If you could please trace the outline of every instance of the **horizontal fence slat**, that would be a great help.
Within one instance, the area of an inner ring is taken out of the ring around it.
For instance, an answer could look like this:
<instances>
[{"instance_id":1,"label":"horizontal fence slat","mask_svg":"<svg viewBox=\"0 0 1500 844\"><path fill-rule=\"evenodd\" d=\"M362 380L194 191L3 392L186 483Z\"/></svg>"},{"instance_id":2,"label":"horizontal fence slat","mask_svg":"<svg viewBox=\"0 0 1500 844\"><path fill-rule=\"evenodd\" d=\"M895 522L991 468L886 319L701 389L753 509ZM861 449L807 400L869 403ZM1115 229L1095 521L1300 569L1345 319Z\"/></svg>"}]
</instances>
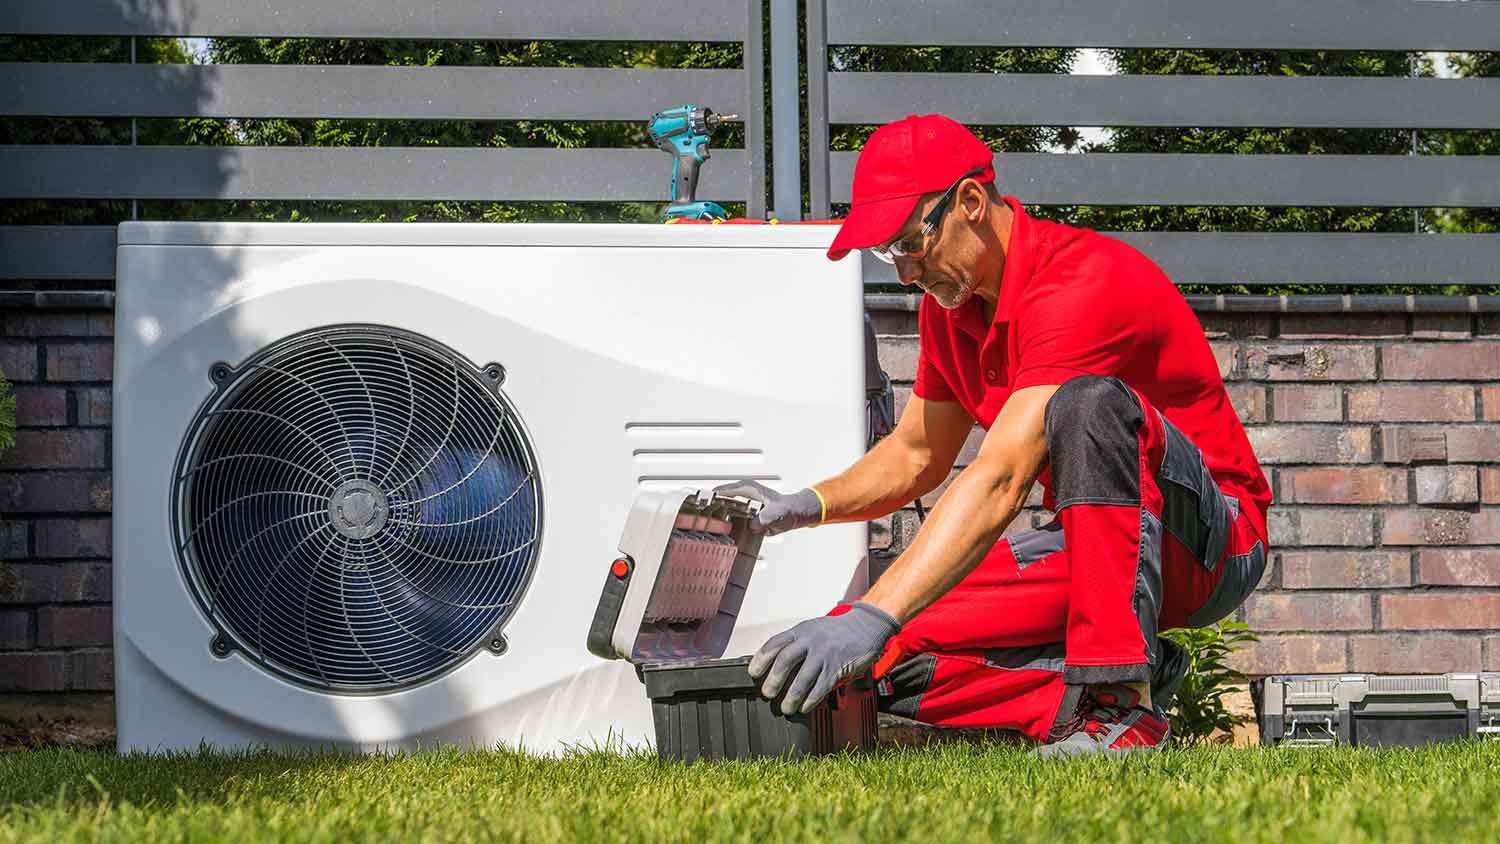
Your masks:
<instances>
[{"instance_id":1,"label":"horizontal fence slat","mask_svg":"<svg viewBox=\"0 0 1500 844\"><path fill-rule=\"evenodd\" d=\"M1046 205L1228 205L1420 207L1482 207L1500 205L1500 156L1241 155L1237 154L1013 153L996 155L1000 188L1027 203ZM831 202L848 203L857 152L831 152Z\"/></svg>"},{"instance_id":2,"label":"horizontal fence slat","mask_svg":"<svg viewBox=\"0 0 1500 844\"><path fill-rule=\"evenodd\" d=\"M1500 285L1500 234L1256 233L1136 232L1105 232L1147 253L1176 283L1281 285L1291 283L1352 285L1423 285L1427 284ZM872 284L898 284L894 267L864 254L865 282Z\"/></svg>"},{"instance_id":3,"label":"horizontal fence slat","mask_svg":"<svg viewBox=\"0 0 1500 844\"><path fill-rule=\"evenodd\" d=\"M152 147L44 145L40 146L0 146L0 198L94 199L471 200L556 201L665 201L670 193L671 158L656 150L420 147ZM724 201L746 200L750 162L744 150L715 150L702 173L697 198Z\"/></svg>"},{"instance_id":4,"label":"horizontal fence slat","mask_svg":"<svg viewBox=\"0 0 1500 844\"><path fill-rule=\"evenodd\" d=\"M61 279L112 279L115 271L116 226L0 226L0 279L56 280Z\"/></svg>"},{"instance_id":5,"label":"horizontal fence slat","mask_svg":"<svg viewBox=\"0 0 1500 844\"><path fill-rule=\"evenodd\" d=\"M1001 4L989 0L827 0L828 44L1242 49L1287 49L1500 51L1500 3L1439 0L1256 0L1007 0Z\"/></svg>"},{"instance_id":6,"label":"horizontal fence slat","mask_svg":"<svg viewBox=\"0 0 1500 844\"><path fill-rule=\"evenodd\" d=\"M73 117L220 117L595 120L645 121L654 110L682 102L705 103L719 112L746 112L746 78L741 70L628 69L322 66L59 64L0 63L0 115Z\"/></svg>"},{"instance_id":7,"label":"horizontal fence slat","mask_svg":"<svg viewBox=\"0 0 1500 844\"><path fill-rule=\"evenodd\" d=\"M743 4L732 0L553 0L545 2L422 2L411 0L73 0L9 0L0 6L0 33L23 35L169 36L247 36L337 38L701 41L743 41L749 27Z\"/></svg>"},{"instance_id":8,"label":"horizontal fence slat","mask_svg":"<svg viewBox=\"0 0 1500 844\"><path fill-rule=\"evenodd\" d=\"M830 123L883 125L913 112L938 112L968 124L1074 126L1295 127L1442 128L1463 129L1500 127L1500 79L1198 76L899 73L829 73L828 78Z\"/></svg>"},{"instance_id":9,"label":"horizontal fence slat","mask_svg":"<svg viewBox=\"0 0 1500 844\"><path fill-rule=\"evenodd\" d=\"M1500 284L1500 234L1413 234L1113 232L1106 234L1132 244L1153 258L1178 283L1233 283L1256 284L1309 283L1356 285L1395 284ZM107 279L113 277L116 235L114 226L0 226L0 278L53 279ZM867 283L897 283L893 268L866 255L865 265Z\"/></svg>"}]
</instances>

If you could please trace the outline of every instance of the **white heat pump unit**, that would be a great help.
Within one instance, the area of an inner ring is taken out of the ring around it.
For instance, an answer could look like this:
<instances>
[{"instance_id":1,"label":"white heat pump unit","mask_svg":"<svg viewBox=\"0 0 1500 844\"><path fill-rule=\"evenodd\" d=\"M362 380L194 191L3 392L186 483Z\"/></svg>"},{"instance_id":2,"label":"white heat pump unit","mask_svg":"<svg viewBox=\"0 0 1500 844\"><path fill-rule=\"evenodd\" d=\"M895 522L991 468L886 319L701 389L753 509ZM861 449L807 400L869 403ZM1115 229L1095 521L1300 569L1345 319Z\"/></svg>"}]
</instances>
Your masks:
<instances>
[{"instance_id":1,"label":"white heat pump unit","mask_svg":"<svg viewBox=\"0 0 1500 844\"><path fill-rule=\"evenodd\" d=\"M641 490L702 488L745 476L788 490L841 471L865 448L860 258L831 263L823 256L834 227L728 226L125 223L119 228L114 419L115 678L121 750L311 746L370 749L506 743L548 753L571 745L646 744L653 734L648 698L630 663L600 659L585 649L589 626L633 500ZM854 524L816 528L766 540L727 655L749 654L767 637L865 588L865 528Z\"/></svg>"}]
</instances>

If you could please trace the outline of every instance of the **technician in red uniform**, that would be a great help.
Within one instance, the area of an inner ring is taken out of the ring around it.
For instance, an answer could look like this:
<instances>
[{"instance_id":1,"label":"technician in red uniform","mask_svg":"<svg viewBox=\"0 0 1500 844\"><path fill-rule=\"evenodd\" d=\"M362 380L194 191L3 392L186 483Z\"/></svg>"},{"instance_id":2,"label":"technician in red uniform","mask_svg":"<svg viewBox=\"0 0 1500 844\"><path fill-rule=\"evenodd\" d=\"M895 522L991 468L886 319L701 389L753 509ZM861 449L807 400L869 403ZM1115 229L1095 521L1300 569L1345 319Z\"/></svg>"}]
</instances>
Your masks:
<instances>
[{"instance_id":1,"label":"technician in red uniform","mask_svg":"<svg viewBox=\"0 0 1500 844\"><path fill-rule=\"evenodd\" d=\"M843 473L792 495L747 481L725 487L764 500L758 524L771 533L823 523L864 521L890 514L944 481L975 421L987 431L978 455L947 488L910 546L860 601L776 635L755 656L749 670L786 712L811 710L837 683L874 665L881 709L934 724L1014 728L1044 744L1043 753L1113 752L1162 746L1170 734L1163 709L1186 671L1185 654L1157 635L1159 628L1209 625L1233 612L1260 581L1267 555L1265 519L1271 493L1227 394L1198 320L1165 274L1137 249L1097 233L1029 217L1018 200L997 192L991 150L961 125L939 114L887 124L872 135L855 165L852 208L827 255L835 261L861 247L896 265L901 283L922 288L919 355L913 394L894 432ZM1041 529L1004 534L1038 480L1056 520Z\"/></svg>"}]
</instances>

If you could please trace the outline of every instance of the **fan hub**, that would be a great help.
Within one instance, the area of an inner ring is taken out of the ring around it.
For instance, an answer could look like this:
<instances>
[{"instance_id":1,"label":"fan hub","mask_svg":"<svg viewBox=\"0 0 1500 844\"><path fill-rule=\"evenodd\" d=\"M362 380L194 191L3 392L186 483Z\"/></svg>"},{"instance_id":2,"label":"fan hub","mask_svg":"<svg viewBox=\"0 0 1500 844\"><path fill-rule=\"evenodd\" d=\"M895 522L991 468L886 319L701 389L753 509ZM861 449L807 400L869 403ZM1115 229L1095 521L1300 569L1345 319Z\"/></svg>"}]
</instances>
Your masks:
<instances>
[{"instance_id":1,"label":"fan hub","mask_svg":"<svg viewBox=\"0 0 1500 844\"><path fill-rule=\"evenodd\" d=\"M365 539L379 532L387 520L389 508L385 493L367 480L357 479L340 484L330 497L328 508L329 518L335 530L347 537L354 539Z\"/></svg>"}]
</instances>

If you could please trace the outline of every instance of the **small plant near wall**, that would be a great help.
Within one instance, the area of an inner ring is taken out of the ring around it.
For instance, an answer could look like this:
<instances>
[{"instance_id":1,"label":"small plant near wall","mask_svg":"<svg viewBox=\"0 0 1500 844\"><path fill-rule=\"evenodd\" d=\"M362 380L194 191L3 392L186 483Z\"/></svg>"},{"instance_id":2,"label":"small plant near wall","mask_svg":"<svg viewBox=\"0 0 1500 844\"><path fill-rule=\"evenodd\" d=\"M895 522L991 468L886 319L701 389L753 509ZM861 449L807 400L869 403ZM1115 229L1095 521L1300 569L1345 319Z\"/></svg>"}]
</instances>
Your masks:
<instances>
[{"instance_id":1,"label":"small plant near wall","mask_svg":"<svg viewBox=\"0 0 1500 844\"><path fill-rule=\"evenodd\" d=\"M1177 628L1165 631L1161 635L1183 647L1190 657L1189 670L1168 713L1173 735L1182 743L1192 745L1227 740L1235 727L1249 720L1247 716L1231 713L1223 699L1230 693L1243 689L1247 678L1227 664L1228 657L1247 643L1259 640L1243 622L1222 621L1212 626L1201 628Z\"/></svg>"}]
</instances>

